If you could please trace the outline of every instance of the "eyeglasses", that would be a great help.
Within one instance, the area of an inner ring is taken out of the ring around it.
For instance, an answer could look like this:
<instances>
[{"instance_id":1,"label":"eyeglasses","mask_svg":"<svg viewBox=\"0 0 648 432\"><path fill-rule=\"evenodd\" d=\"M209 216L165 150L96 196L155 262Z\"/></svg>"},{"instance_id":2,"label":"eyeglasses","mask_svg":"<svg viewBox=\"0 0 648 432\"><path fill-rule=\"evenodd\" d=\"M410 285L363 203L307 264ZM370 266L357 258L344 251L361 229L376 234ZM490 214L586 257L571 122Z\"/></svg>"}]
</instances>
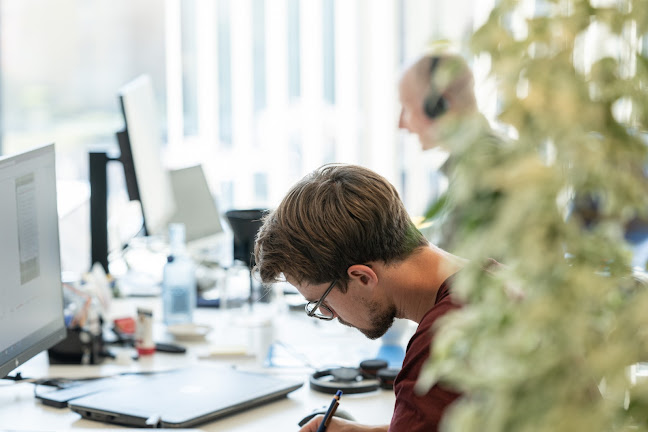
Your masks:
<instances>
[{"instance_id":1,"label":"eyeglasses","mask_svg":"<svg viewBox=\"0 0 648 432\"><path fill-rule=\"evenodd\" d=\"M334 319L334 313L325 305L323 303L326 297L331 291L336 284L338 280L334 280L322 296L318 301L310 301L305 307L306 312L309 317L314 317L323 320L330 320Z\"/></svg>"}]
</instances>

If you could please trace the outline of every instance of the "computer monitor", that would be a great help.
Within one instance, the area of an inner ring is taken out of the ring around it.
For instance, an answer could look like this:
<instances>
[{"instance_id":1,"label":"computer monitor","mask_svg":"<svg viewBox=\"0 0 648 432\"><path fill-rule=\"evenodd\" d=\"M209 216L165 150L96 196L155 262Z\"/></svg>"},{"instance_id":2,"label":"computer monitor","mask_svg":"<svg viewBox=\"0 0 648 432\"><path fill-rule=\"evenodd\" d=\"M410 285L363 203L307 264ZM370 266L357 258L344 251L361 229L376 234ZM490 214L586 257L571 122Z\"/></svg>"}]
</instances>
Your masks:
<instances>
[{"instance_id":1,"label":"computer monitor","mask_svg":"<svg viewBox=\"0 0 648 432\"><path fill-rule=\"evenodd\" d=\"M112 159L106 151L91 151L89 156L91 195L90 199L91 215L91 246L92 264L99 262L108 273L107 190L107 163L116 160L122 162L129 199L140 201L142 210L144 235L163 235L169 223L182 222L186 226L188 242L207 246L210 241L208 237L217 235L222 232L218 208L210 192L201 165L171 171L167 170L162 160L162 142L152 82L148 75L143 75L120 87L118 94L125 125L124 129L116 132L121 156Z\"/></svg>"},{"instance_id":2,"label":"computer monitor","mask_svg":"<svg viewBox=\"0 0 648 432\"><path fill-rule=\"evenodd\" d=\"M63 298L61 276L54 148L52 144L19 154L0 158L0 239L0 274L2 278L0 285L0 378L4 377L14 369L40 352L49 348L64 339L66 335L63 313Z\"/></svg>"},{"instance_id":3,"label":"computer monitor","mask_svg":"<svg viewBox=\"0 0 648 432\"><path fill-rule=\"evenodd\" d=\"M162 161L162 140L153 88L151 80L147 75L143 75L122 86L118 92L119 103L124 120L124 128L116 133L120 151L119 158L111 157L106 150L89 151L89 175L91 189L90 206L91 254L92 264L100 263L108 273L108 249L107 164L111 161L122 162L129 199L141 203L143 231L144 235L159 235L163 233L176 207L172 192L170 176Z\"/></svg>"},{"instance_id":4,"label":"computer monitor","mask_svg":"<svg viewBox=\"0 0 648 432\"><path fill-rule=\"evenodd\" d=\"M220 221L220 212L215 199L211 192L201 165L195 165L169 171L176 204L176 211L169 219L169 223L183 223L186 228L186 241L190 244L207 246L214 241L214 237L224 232Z\"/></svg>"},{"instance_id":5,"label":"computer monitor","mask_svg":"<svg viewBox=\"0 0 648 432\"><path fill-rule=\"evenodd\" d=\"M130 200L139 200L141 204L145 231L146 235L157 235L164 234L170 218L176 209L169 174L162 161L162 142L155 98L151 79L146 75L142 75L126 84L119 90L118 94L125 125L124 129L117 134L121 155L119 159L123 163L128 192Z\"/></svg>"}]
</instances>

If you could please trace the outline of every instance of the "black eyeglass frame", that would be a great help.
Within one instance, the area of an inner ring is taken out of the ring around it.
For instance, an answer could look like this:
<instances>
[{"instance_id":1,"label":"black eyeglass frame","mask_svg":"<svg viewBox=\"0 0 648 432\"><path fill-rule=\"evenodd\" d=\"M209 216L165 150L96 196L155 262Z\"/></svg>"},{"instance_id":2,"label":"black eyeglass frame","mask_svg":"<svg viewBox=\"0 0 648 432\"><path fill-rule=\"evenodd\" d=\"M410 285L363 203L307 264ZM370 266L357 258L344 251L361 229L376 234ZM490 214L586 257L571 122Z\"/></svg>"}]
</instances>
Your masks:
<instances>
[{"instance_id":1,"label":"black eyeglass frame","mask_svg":"<svg viewBox=\"0 0 648 432\"><path fill-rule=\"evenodd\" d=\"M334 314L332 310L323 303L328 294L332 291L333 287L337 284L338 280L334 280L320 298L319 300L315 301L311 301L306 304L305 309L306 312L309 317L317 318L323 320L334 320ZM318 312L322 308L331 315L326 315Z\"/></svg>"}]
</instances>

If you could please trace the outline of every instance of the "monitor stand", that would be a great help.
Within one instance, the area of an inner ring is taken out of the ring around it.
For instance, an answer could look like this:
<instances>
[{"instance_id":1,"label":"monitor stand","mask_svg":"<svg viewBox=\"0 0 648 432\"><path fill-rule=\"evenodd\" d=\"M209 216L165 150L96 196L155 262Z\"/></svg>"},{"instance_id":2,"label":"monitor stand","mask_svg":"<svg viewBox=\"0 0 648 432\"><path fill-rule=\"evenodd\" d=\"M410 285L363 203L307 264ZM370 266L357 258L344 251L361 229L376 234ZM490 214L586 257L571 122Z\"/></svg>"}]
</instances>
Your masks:
<instances>
[{"instance_id":1,"label":"monitor stand","mask_svg":"<svg viewBox=\"0 0 648 432\"><path fill-rule=\"evenodd\" d=\"M90 204L91 257L91 266L97 262L101 264L105 272L109 274L108 265L108 220L107 197L107 163L117 159L110 157L107 152L101 151L89 151L89 158Z\"/></svg>"}]
</instances>

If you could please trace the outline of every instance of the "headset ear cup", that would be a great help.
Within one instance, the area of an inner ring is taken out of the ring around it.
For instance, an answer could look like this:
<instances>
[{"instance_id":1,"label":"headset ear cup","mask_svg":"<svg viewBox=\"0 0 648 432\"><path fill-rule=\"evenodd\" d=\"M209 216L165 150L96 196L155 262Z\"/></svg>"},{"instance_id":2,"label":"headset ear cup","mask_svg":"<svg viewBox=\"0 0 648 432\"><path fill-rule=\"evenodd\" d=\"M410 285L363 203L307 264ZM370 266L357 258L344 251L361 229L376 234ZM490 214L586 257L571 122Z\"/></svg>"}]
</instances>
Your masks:
<instances>
[{"instance_id":1,"label":"headset ear cup","mask_svg":"<svg viewBox=\"0 0 648 432\"><path fill-rule=\"evenodd\" d=\"M394 382L400 371L400 368L384 368L377 371L377 377L379 382L382 389L389 389L387 390L393 389Z\"/></svg>"},{"instance_id":2,"label":"headset ear cup","mask_svg":"<svg viewBox=\"0 0 648 432\"><path fill-rule=\"evenodd\" d=\"M366 378L376 378L377 372L382 369L388 368L388 362L384 360L380 359L368 359L370 360L365 360L360 363L359 368L362 375Z\"/></svg>"},{"instance_id":3,"label":"headset ear cup","mask_svg":"<svg viewBox=\"0 0 648 432\"><path fill-rule=\"evenodd\" d=\"M428 118L435 119L444 114L449 108L448 102L441 93L437 91L438 88L435 84L435 75L441 61L441 57L435 56L430 59L429 75L430 79L430 85L429 90L424 100L423 109Z\"/></svg>"},{"instance_id":4,"label":"headset ear cup","mask_svg":"<svg viewBox=\"0 0 648 432\"><path fill-rule=\"evenodd\" d=\"M446 99L442 96L436 97L429 96L425 98L424 107L424 111L427 116L431 119L435 119L443 115L449 109L449 105Z\"/></svg>"}]
</instances>

